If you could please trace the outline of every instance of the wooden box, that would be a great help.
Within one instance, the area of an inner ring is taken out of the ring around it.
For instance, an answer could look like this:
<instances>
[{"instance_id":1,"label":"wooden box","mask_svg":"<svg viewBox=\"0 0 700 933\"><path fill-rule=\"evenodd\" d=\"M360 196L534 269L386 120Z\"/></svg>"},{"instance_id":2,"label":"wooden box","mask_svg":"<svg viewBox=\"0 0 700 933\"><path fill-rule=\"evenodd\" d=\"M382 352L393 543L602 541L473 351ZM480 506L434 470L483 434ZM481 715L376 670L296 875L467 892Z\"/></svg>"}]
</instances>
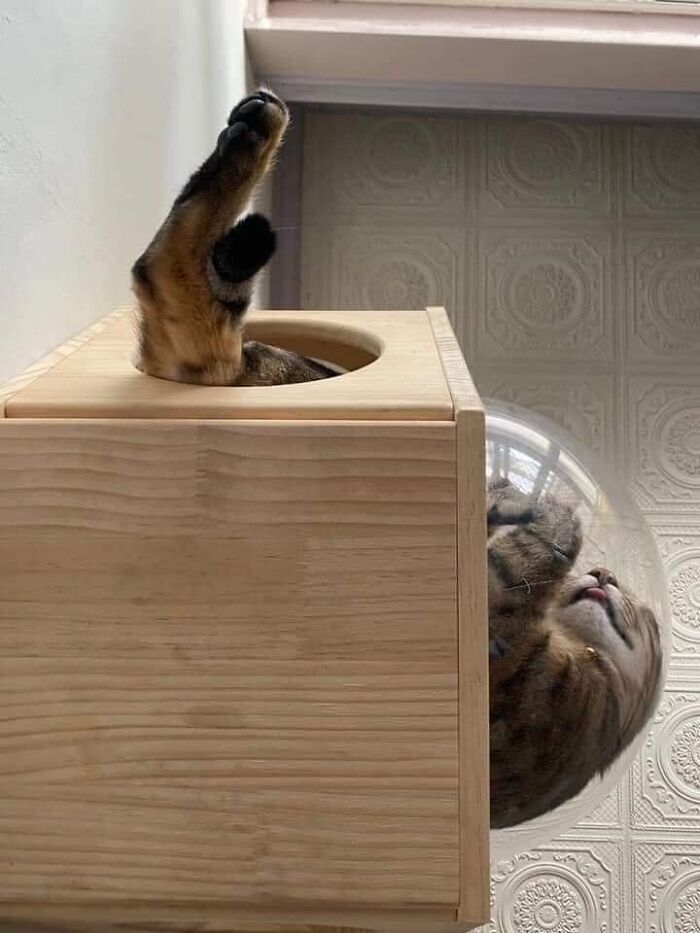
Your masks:
<instances>
[{"instance_id":1,"label":"wooden box","mask_svg":"<svg viewBox=\"0 0 700 933\"><path fill-rule=\"evenodd\" d=\"M224 930L330 927L411 930L471 929L488 918L487 630L483 411L443 310L393 313L259 312L250 319L250 335L349 367L353 371L328 381L269 388L204 387L172 383L142 375L130 363L134 338L130 314L115 314L9 386L0 425L0 923L20 919L94 930L105 924L152 924L159 929Z\"/></svg>"}]
</instances>

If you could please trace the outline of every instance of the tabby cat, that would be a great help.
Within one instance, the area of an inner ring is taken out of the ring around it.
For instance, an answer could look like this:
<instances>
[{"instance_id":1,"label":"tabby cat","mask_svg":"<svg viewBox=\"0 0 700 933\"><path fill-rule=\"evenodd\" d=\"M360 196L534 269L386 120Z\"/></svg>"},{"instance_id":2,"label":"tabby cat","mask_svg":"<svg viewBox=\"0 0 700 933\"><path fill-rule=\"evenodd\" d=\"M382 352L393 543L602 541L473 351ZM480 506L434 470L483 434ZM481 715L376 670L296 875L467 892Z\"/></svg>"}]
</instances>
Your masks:
<instances>
[{"instance_id":1,"label":"tabby cat","mask_svg":"<svg viewBox=\"0 0 700 933\"><path fill-rule=\"evenodd\" d=\"M654 710L661 682L662 656L659 631L655 615L618 582L612 572L600 566L582 574L572 569L582 545L581 525L572 509L554 497L529 498L504 479L490 484L487 516L490 647L491 826L497 828L513 825L545 813L577 794L597 774L605 771L643 728Z\"/></svg>"},{"instance_id":2,"label":"tabby cat","mask_svg":"<svg viewBox=\"0 0 700 933\"><path fill-rule=\"evenodd\" d=\"M132 268L132 280L140 311L138 367L147 374L175 381L216 385L268 385L310 381L334 376L338 373L322 363L254 341L243 341L243 319L251 300L255 276L270 259L275 249L275 236L267 219L255 212L240 218L257 184L264 178L289 121L286 105L268 91L261 90L240 102L233 110L213 152L188 181L153 240Z\"/></svg>"},{"instance_id":3,"label":"tabby cat","mask_svg":"<svg viewBox=\"0 0 700 933\"><path fill-rule=\"evenodd\" d=\"M511 485L501 481L490 488L488 518L491 714L491 822L494 827L509 826L546 812L577 793L596 773L605 770L645 724L653 709L660 679L660 642L655 617L603 568L579 576L571 569L582 545L579 524L570 509L552 498L532 503ZM264 177L289 120L286 106L268 91L260 91L238 103L218 140L216 149L187 183L156 236L131 271L140 310L139 367L148 374L177 381L222 385L269 385L323 379L337 374L325 365L284 350L244 339L243 318L251 300L254 277L274 253L275 238L268 221L259 214L241 215L257 183Z\"/></svg>"}]
</instances>

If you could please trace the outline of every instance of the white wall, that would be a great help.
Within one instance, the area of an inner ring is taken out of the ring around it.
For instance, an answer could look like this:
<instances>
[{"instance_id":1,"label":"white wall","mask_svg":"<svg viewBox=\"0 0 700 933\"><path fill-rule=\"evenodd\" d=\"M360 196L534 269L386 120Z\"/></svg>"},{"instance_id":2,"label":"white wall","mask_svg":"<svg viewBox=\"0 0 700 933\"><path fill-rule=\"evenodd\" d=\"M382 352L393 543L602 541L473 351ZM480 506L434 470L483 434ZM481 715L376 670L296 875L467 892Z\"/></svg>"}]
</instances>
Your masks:
<instances>
[{"instance_id":1,"label":"white wall","mask_svg":"<svg viewBox=\"0 0 700 933\"><path fill-rule=\"evenodd\" d=\"M246 73L242 24L243 0L0 0L0 383L115 306L130 300L129 267L153 234L174 194L207 152L234 101L245 91Z\"/></svg>"}]
</instances>

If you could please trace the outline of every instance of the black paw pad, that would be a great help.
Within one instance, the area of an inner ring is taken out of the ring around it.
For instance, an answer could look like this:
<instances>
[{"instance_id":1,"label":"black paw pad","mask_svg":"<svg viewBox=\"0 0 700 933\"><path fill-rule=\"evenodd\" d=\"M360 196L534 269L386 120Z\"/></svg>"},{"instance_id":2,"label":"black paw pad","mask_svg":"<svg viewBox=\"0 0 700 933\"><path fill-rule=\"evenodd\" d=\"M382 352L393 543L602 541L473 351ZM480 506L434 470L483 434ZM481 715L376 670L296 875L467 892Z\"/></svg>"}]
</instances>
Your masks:
<instances>
[{"instance_id":1,"label":"black paw pad","mask_svg":"<svg viewBox=\"0 0 700 933\"><path fill-rule=\"evenodd\" d=\"M216 152L221 157L232 144L241 143L245 141L249 131L244 123L237 123L231 126L227 126L220 134L217 141Z\"/></svg>"},{"instance_id":2,"label":"black paw pad","mask_svg":"<svg viewBox=\"0 0 700 933\"><path fill-rule=\"evenodd\" d=\"M234 284L248 280L266 264L274 253L276 242L276 236L267 219L259 214L252 214L245 217L230 230L216 243L212 256L212 262L217 275L223 280Z\"/></svg>"},{"instance_id":3,"label":"black paw pad","mask_svg":"<svg viewBox=\"0 0 700 933\"><path fill-rule=\"evenodd\" d=\"M266 92L261 91L244 99L234 108L229 116L228 123L230 128L242 127L242 133L246 133L256 138L267 139L273 130L279 126L281 119L287 115L287 109L283 103L272 95Z\"/></svg>"},{"instance_id":4,"label":"black paw pad","mask_svg":"<svg viewBox=\"0 0 700 933\"><path fill-rule=\"evenodd\" d=\"M266 92L261 91L239 102L230 115L227 124L219 135L215 150L191 177L175 201L176 206L181 204L215 180L227 163L242 155L245 159L254 158L257 149L269 140L274 133L282 131L288 112L283 102Z\"/></svg>"},{"instance_id":5,"label":"black paw pad","mask_svg":"<svg viewBox=\"0 0 700 933\"><path fill-rule=\"evenodd\" d=\"M284 103L273 95L268 92L261 90L243 99L234 107L229 116L228 123L231 124L239 120L245 119L253 117L261 111L265 104L269 104L278 108L283 114L287 114L287 109Z\"/></svg>"},{"instance_id":6,"label":"black paw pad","mask_svg":"<svg viewBox=\"0 0 700 933\"><path fill-rule=\"evenodd\" d=\"M236 110L236 121L245 120L249 120L255 116L265 105L265 101L259 97L255 97L240 105Z\"/></svg>"}]
</instances>

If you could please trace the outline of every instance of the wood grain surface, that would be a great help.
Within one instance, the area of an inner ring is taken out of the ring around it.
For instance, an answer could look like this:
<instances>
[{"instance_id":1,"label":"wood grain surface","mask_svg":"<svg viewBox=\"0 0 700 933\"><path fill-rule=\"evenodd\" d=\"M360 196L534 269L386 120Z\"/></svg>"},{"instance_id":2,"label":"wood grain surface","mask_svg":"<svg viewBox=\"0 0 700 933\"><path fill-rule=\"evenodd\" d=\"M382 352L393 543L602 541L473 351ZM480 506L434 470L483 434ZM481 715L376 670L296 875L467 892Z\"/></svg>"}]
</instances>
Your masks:
<instances>
[{"instance_id":1,"label":"wood grain surface","mask_svg":"<svg viewBox=\"0 0 700 933\"><path fill-rule=\"evenodd\" d=\"M261 311L252 313L247 328L248 336L349 366L370 363L334 379L285 386L265 387L215 387L183 384L144 375L134 368L135 336L133 314L123 314L48 371L5 401L6 418L127 418L272 419L452 420L452 404L426 312L332 312L318 311L284 312Z\"/></svg>"},{"instance_id":2,"label":"wood grain surface","mask_svg":"<svg viewBox=\"0 0 700 933\"><path fill-rule=\"evenodd\" d=\"M129 308L119 308L85 329L42 357L36 362L8 381L0 386L0 418L5 416L5 405L8 400L42 376L46 375L54 366L61 362L110 325L118 320L125 320L131 312Z\"/></svg>"},{"instance_id":3,"label":"wood grain surface","mask_svg":"<svg viewBox=\"0 0 700 933\"><path fill-rule=\"evenodd\" d=\"M488 916L487 642L482 408L443 309L402 313L260 312L252 318L252 336L358 368L334 381L261 390L188 386L145 377L130 366L133 332L129 312L120 311L74 338L0 391L5 417L0 422L0 923L32 921L54 929L175 933L335 933L359 929L419 933L470 929Z\"/></svg>"},{"instance_id":4,"label":"wood grain surface","mask_svg":"<svg viewBox=\"0 0 700 933\"><path fill-rule=\"evenodd\" d=\"M459 650L460 840L460 899L458 919L465 922L487 918L490 912L489 893L490 864L489 849L488 618L485 470L485 428L483 407L444 309L429 307L428 312L453 400L457 435L458 562Z\"/></svg>"},{"instance_id":5,"label":"wood grain surface","mask_svg":"<svg viewBox=\"0 0 700 933\"><path fill-rule=\"evenodd\" d=\"M458 900L458 835L455 425L383 424L5 421L0 422L0 912L25 901L98 903L190 901L272 907L298 902L366 908L455 908Z\"/></svg>"}]
</instances>

